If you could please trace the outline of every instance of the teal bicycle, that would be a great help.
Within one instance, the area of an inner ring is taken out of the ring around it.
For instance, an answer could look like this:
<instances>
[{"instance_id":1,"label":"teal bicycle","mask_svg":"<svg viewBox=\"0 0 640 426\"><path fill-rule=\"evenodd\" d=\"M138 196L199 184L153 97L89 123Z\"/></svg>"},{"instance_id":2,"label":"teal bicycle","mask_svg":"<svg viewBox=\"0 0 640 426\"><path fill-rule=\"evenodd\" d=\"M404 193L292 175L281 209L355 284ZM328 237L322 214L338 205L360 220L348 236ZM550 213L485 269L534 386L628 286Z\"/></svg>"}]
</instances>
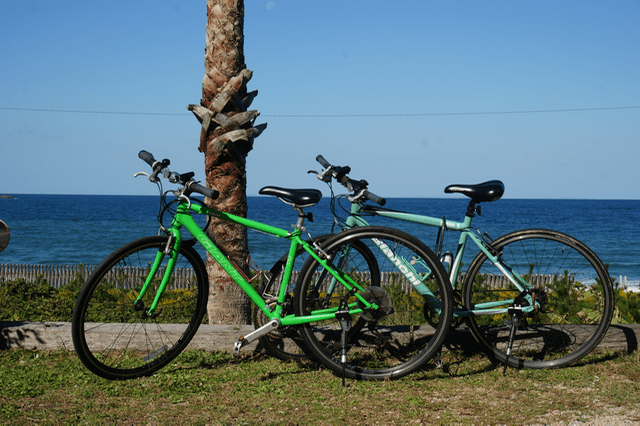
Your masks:
<instances>
[{"instance_id":1,"label":"teal bicycle","mask_svg":"<svg viewBox=\"0 0 640 426\"><path fill-rule=\"evenodd\" d=\"M235 281L267 320L258 329L238 339L234 348L235 355L248 343L273 332L292 327L304 330L304 347L311 356L340 376L356 379L396 379L419 369L438 353L451 324L453 312L452 292L445 269L432 251L416 238L397 230L383 227L358 228L335 235L319 244L303 240L304 224L309 215L304 210L320 202L322 194L319 190L264 187L259 193L277 197L295 210L298 218L292 230L285 230L206 207L197 193L214 200L219 193L196 183L193 172L181 174L169 170L170 160L156 161L150 153L141 151L139 156L153 168L148 180L157 184L160 190L159 235L138 239L116 250L99 265L85 283L76 302L72 322L73 343L79 358L91 372L108 379L129 379L151 374L168 364L185 349L205 319L208 291L206 266L195 247L198 243ZM289 257L283 268L283 283L289 282L297 251L302 250L309 255L292 296L284 284L268 297L255 290L251 279L264 280L263 272L239 269L195 221L196 217L211 217L248 227L290 242ZM171 191L162 191L162 177L180 187ZM411 294L402 291L399 284L409 280L415 290ZM163 225L164 216L171 216L170 226Z\"/></svg>"},{"instance_id":2,"label":"teal bicycle","mask_svg":"<svg viewBox=\"0 0 640 426\"><path fill-rule=\"evenodd\" d=\"M474 185L452 185L445 188L445 193L458 193L470 198L463 222L384 209L385 199L370 192L366 181L348 178L351 168L332 165L319 155L316 160L325 168L320 172L312 172L331 187L331 211L341 230L354 229L370 226L364 216L381 217L421 224L438 229L434 251L448 269L449 281L454 289L454 326L466 325L475 338L500 362L519 368L558 368L577 361L595 348L607 332L614 310L613 288L607 270L596 254L580 241L560 232L543 229L530 229L509 233L495 240L471 226L473 218L481 213L480 204L497 201L504 194L504 184L496 180ZM263 344L272 354L281 358L305 357L297 345L305 341L291 330L288 335L263 336ZM445 232L456 231L459 235L456 252L442 252ZM463 259L470 242L479 251L465 270ZM334 180L348 189L349 193L343 196L335 196L332 185ZM271 270L271 276L281 276L282 258ZM344 199L345 220L335 210ZM366 201L372 201L379 206L369 205Z\"/></svg>"}]
</instances>

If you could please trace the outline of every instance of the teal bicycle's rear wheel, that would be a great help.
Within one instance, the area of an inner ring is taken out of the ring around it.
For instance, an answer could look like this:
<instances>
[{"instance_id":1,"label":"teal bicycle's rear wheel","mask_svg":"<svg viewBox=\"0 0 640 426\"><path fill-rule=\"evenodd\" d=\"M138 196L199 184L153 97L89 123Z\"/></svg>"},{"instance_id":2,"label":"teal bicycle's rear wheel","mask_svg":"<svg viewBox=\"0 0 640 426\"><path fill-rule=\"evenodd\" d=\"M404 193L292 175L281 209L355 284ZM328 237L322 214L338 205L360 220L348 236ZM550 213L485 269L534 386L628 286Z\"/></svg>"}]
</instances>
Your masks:
<instances>
[{"instance_id":1,"label":"teal bicycle's rear wheel","mask_svg":"<svg viewBox=\"0 0 640 426\"><path fill-rule=\"evenodd\" d=\"M575 362L595 348L607 332L613 314L614 304L612 284L606 269L597 256L585 245L572 237L555 231L533 229L509 233L490 244L509 267L523 277L532 287L538 308L534 312L525 313L516 332L511 353L507 358L507 347L510 329L509 314L476 315L468 318L468 324L475 337L501 362L519 368L559 368ZM506 279L502 272L481 253L472 262L465 276L463 286L463 307L473 309L484 303L514 299L521 292ZM502 308L510 306L503 303Z\"/></svg>"},{"instance_id":2,"label":"teal bicycle's rear wheel","mask_svg":"<svg viewBox=\"0 0 640 426\"><path fill-rule=\"evenodd\" d=\"M150 306L162 277L169 256L165 256L162 266L155 276L140 305L133 305L158 253L164 251L168 240L167 236L151 236L134 241L118 249L103 261L89 278L80 293L74 311L72 325L72 334L75 350L83 364L95 374L108 379L129 379L151 374L166 365L184 350L195 334L204 316L208 291L207 274L201 257L187 242L183 243L177 258L174 273L165 290L154 314L147 316L146 311Z\"/></svg>"},{"instance_id":3,"label":"teal bicycle's rear wheel","mask_svg":"<svg viewBox=\"0 0 640 426\"><path fill-rule=\"evenodd\" d=\"M303 324L299 330L306 347L316 359L336 374L355 379L379 380L400 378L421 368L438 353L447 334L452 320L452 289L443 266L429 248L417 239L403 232L391 228L368 226L342 232L322 244L322 250L331 256L331 263L363 287L363 291L358 293L371 303L375 303L380 309L348 315L341 321L334 319ZM335 281L315 259L311 258L304 265L294 295L294 305L296 316L314 315L321 311L334 310L356 302L356 297L339 283L332 289ZM350 249L357 245L365 246L375 258L377 267L376 276L372 278L366 262L353 263L359 256L355 256L347 262L341 262L342 252L352 254ZM429 289L430 297L422 296L418 289L424 292L424 287ZM348 330L344 341L343 329Z\"/></svg>"}]
</instances>

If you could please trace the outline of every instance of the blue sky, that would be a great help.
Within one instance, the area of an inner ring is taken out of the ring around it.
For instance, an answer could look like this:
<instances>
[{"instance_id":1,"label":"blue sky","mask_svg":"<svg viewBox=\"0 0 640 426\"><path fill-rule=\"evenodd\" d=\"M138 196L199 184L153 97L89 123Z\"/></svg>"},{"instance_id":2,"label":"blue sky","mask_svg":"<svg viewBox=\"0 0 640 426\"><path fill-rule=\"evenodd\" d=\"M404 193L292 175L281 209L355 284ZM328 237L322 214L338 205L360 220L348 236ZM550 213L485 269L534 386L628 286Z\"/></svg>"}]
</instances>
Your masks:
<instances>
[{"instance_id":1,"label":"blue sky","mask_svg":"<svg viewBox=\"0 0 640 426\"><path fill-rule=\"evenodd\" d=\"M323 154L331 163L352 165L352 177L368 179L372 191L384 197L441 197L446 184L502 179L509 198L557 198L640 199L640 1L368 1L245 0L245 54L247 67L255 72L248 89L260 91L252 107L262 112L257 123L269 123L248 158L248 194L254 196L262 185L324 188L306 171L317 168L316 154ZM206 1L81 1L0 0L0 193L115 194L154 194L155 188L143 179L133 180L134 173L147 167L136 157L140 148L171 159L176 171L194 171L203 178L203 155L197 151L200 126L185 106L200 103L204 61ZM87 113L91 111L137 114Z\"/></svg>"}]
</instances>

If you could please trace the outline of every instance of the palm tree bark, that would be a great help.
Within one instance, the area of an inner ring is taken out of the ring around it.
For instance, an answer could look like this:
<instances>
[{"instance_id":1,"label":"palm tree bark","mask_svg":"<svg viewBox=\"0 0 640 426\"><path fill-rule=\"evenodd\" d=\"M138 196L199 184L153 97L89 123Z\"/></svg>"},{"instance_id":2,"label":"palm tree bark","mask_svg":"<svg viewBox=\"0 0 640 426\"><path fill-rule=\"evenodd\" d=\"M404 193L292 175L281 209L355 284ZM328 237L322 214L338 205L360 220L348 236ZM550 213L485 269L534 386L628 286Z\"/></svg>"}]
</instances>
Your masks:
<instances>
[{"instance_id":1,"label":"palm tree bark","mask_svg":"<svg viewBox=\"0 0 640 426\"><path fill-rule=\"evenodd\" d=\"M221 192L216 200L205 199L208 205L218 210L245 217L247 213L246 184L246 156L253 146L254 139L266 128L266 124L255 126L255 120L259 113L247 110L258 91L248 93L246 85L252 74L245 66L243 48L244 5L242 0L207 0L207 22L205 56L205 74L202 85L202 97L200 105L188 106L202 124L199 150L205 154L206 185ZM210 286L208 305L209 322L221 324L250 324L250 303L247 297L209 255L206 263ZM249 254L246 228L214 219L208 229L208 234L236 265L247 274L246 260Z\"/></svg>"}]
</instances>

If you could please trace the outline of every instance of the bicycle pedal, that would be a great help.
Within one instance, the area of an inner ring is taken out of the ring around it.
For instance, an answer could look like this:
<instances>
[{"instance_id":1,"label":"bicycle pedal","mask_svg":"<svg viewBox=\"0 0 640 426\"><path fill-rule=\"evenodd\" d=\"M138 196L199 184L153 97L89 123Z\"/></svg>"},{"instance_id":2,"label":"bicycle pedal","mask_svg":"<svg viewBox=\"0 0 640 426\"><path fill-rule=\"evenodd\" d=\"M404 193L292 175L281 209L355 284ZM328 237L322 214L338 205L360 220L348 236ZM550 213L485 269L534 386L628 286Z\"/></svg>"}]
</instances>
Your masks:
<instances>
[{"instance_id":1,"label":"bicycle pedal","mask_svg":"<svg viewBox=\"0 0 640 426\"><path fill-rule=\"evenodd\" d=\"M434 357L434 361L436 369L442 369L444 364L441 358L441 354L439 351Z\"/></svg>"}]
</instances>

